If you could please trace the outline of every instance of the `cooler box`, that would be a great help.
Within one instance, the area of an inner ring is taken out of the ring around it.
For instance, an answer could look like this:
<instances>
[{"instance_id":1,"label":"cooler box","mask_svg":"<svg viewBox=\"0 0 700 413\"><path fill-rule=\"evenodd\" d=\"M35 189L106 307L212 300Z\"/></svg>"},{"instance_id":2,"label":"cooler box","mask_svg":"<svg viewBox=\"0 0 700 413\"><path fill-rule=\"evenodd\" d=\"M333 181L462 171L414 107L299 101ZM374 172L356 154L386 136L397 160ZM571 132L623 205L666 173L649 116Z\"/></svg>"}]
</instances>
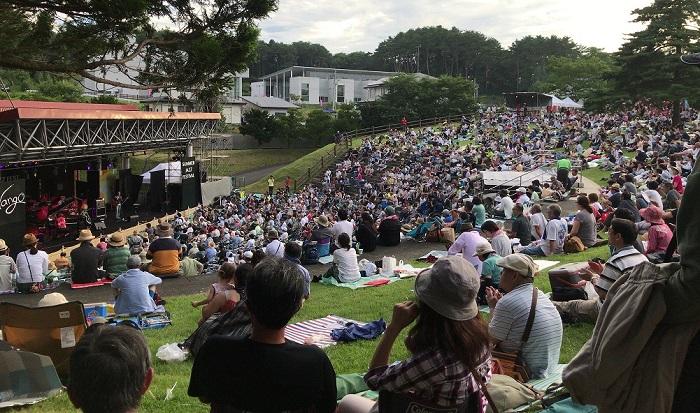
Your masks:
<instances>
[{"instance_id":1,"label":"cooler box","mask_svg":"<svg viewBox=\"0 0 700 413\"><path fill-rule=\"evenodd\" d=\"M113 313L113 305L105 303L92 303L90 304L84 304L84 311L86 320L89 326L93 321L96 317L101 317L106 318L110 313L110 308Z\"/></svg>"}]
</instances>

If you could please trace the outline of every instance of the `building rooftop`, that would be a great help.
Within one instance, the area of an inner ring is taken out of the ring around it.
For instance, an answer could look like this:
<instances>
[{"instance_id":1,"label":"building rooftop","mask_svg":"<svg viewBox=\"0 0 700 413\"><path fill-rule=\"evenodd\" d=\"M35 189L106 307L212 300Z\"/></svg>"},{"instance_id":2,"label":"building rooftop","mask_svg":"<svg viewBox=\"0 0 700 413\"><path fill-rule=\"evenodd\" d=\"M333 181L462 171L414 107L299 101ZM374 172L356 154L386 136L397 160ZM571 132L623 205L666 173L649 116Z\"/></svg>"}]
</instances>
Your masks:
<instances>
[{"instance_id":1,"label":"building rooftop","mask_svg":"<svg viewBox=\"0 0 700 413\"><path fill-rule=\"evenodd\" d=\"M243 96L242 99L247 102L254 105L264 109L288 109L297 108L298 106L285 100L275 97L261 97Z\"/></svg>"},{"instance_id":2,"label":"building rooftop","mask_svg":"<svg viewBox=\"0 0 700 413\"><path fill-rule=\"evenodd\" d=\"M392 72L368 70L347 69L335 68L318 67L300 66L291 66L263 76L259 79L267 79L283 73L288 72L294 70L305 70L321 72L345 74L362 74L378 76L388 76L390 77L399 74L399 72Z\"/></svg>"}]
</instances>

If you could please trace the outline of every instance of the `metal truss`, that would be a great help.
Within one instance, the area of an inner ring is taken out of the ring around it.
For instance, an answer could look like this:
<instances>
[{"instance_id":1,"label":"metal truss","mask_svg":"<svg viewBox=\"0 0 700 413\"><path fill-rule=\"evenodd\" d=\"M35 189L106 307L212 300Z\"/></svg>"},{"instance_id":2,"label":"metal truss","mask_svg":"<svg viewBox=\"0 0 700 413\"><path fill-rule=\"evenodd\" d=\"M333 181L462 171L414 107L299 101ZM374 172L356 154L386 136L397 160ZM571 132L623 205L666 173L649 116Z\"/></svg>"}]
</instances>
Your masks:
<instances>
[{"instance_id":1,"label":"metal truss","mask_svg":"<svg viewBox=\"0 0 700 413\"><path fill-rule=\"evenodd\" d=\"M85 158L119 154L145 150L180 148L195 140L203 139L212 133L217 121L208 119L162 120L139 119L135 120L17 120L6 123L0 123L0 162L10 165L14 163L30 161L54 161L72 158Z\"/></svg>"}]
</instances>

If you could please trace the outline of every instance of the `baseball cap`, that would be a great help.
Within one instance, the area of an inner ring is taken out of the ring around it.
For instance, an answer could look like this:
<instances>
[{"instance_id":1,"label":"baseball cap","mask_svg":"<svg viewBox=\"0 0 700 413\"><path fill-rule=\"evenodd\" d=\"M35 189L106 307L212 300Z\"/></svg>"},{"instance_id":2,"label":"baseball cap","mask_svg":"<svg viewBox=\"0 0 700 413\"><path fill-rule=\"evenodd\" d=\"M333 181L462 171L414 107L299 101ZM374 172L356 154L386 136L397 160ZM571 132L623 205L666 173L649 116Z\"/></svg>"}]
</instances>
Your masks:
<instances>
[{"instance_id":1,"label":"baseball cap","mask_svg":"<svg viewBox=\"0 0 700 413\"><path fill-rule=\"evenodd\" d=\"M502 258L496 262L496 265L503 268L507 268L517 272L525 277L533 278L540 269L530 256L520 253L514 253Z\"/></svg>"},{"instance_id":2,"label":"baseball cap","mask_svg":"<svg viewBox=\"0 0 700 413\"><path fill-rule=\"evenodd\" d=\"M444 317L452 320L463 321L474 318L478 313L478 308L475 300L480 286L480 279L473 265L460 256L450 256L437 259L432 268L422 271L417 277L415 283L415 291L419 300Z\"/></svg>"}]
</instances>

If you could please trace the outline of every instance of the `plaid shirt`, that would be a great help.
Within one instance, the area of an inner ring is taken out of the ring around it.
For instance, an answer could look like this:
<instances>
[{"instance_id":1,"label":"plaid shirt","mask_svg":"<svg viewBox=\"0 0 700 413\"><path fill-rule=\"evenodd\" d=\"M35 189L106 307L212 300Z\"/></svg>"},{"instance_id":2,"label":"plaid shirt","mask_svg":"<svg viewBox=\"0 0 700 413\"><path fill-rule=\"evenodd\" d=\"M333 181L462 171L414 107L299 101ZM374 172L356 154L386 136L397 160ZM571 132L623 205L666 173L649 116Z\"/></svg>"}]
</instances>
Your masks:
<instances>
[{"instance_id":1,"label":"plaid shirt","mask_svg":"<svg viewBox=\"0 0 700 413\"><path fill-rule=\"evenodd\" d=\"M438 350L424 352L414 355L407 360L397 362L391 365L374 368L367 373L364 378L370 389L378 391L382 390L395 393L410 393L418 399L429 402L441 407L449 407L465 403L468 396L478 392L480 396L480 412L485 412L488 404L486 398L481 392L479 384L475 381L467 367L460 361ZM490 364L490 353L484 362L474 370L481 375L483 380L487 381L491 379Z\"/></svg>"}]
</instances>

